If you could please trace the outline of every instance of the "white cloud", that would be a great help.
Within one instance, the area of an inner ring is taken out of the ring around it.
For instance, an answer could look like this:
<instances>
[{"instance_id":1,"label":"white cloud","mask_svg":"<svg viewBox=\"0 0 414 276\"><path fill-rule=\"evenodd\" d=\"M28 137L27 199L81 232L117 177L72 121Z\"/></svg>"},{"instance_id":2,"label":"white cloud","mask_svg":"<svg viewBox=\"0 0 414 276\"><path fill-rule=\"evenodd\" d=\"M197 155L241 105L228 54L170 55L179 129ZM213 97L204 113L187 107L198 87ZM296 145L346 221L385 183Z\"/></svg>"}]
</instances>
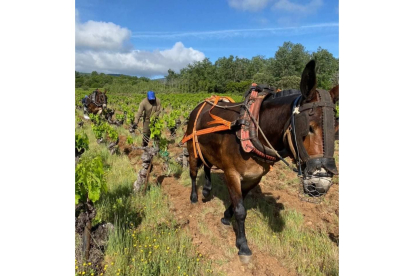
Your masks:
<instances>
[{"instance_id":1,"label":"white cloud","mask_svg":"<svg viewBox=\"0 0 414 276\"><path fill-rule=\"evenodd\" d=\"M76 40L75 67L75 71L88 72L96 71L106 73L116 73L149 77L167 74L168 69L172 69L178 71L194 61L201 61L206 57L203 53L192 48L187 48L180 42L176 42L174 46L170 49L164 50L145 51L134 49L130 41L131 35L131 31L111 22L104 22L88 21L84 23L80 22L78 9L75 12L75 36Z\"/></svg>"},{"instance_id":2,"label":"white cloud","mask_svg":"<svg viewBox=\"0 0 414 276\"><path fill-rule=\"evenodd\" d=\"M263 9L271 0L228 0L228 3L230 7L241 10L250 11L258 11Z\"/></svg>"},{"instance_id":3,"label":"white cloud","mask_svg":"<svg viewBox=\"0 0 414 276\"><path fill-rule=\"evenodd\" d=\"M305 14L311 14L317 11L323 4L323 0L311 0L309 3L305 4L300 4L294 3L289 0L279 0L274 4L273 9L275 10L283 12L287 12Z\"/></svg>"},{"instance_id":4,"label":"white cloud","mask_svg":"<svg viewBox=\"0 0 414 276\"><path fill-rule=\"evenodd\" d=\"M192 48L186 48L181 42L177 42L171 49L160 51L156 50L152 52L136 50L125 52L93 51L76 52L76 70L82 72L87 72L96 71L106 73L117 73L150 77L160 75L166 75L168 70L171 69L178 71L194 61L202 61L206 57L203 53Z\"/></svg>"},{"instance_id":5,"label":"white cloud","mask_svg":"<svg viewBox=\"0 0 414 276\"><path fill-rule=\"evenodd\" d=\"M105 22L87 21L89 22L82 23L76 22L75 29L75 43L77 48L91 48L97 50L122 50L127 48L131 35L131 31L126 28L123 28L111 22Z\"/></svg>"}]
</instances>

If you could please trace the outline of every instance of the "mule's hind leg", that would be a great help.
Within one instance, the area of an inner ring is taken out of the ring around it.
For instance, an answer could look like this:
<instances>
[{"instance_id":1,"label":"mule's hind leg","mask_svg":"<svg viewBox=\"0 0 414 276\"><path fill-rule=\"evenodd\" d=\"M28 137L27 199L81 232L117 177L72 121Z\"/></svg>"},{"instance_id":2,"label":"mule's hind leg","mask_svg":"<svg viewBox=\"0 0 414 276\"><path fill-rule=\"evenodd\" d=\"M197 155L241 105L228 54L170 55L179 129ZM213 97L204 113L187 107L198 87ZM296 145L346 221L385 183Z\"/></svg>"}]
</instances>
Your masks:
<instances>
[{"instance_id":1,"label":"mule's hind leg","mask_svg":"<svg viewBox=\"0 0 414 276\"><path fill-rule=\"evenodd\" d=\"M212 189L211 176L211 168L208 167L204 165L205 179L205 184L204 184L202 193L205 199L209 198Z\"/></svg>"},{"instance_id":2,"label":"mule's hind leg","mask_svg":"<svg viewBox=\"0 0 414 276\"><path fill-rule=\"evenodd\" d=\"M231 218L233 217L234 211L233 204L230 204L230 205L226 210L224 213L224 217L221 220L222 223L226 225L230 225ZM247 195L249 190L248 191L244 190L243 192L242 190L242 196L243 200L245 199L246 195Z\"/></svg>"},{"instance_id":3,"label":"mule's hind leg","mask_svg":"<svg viewBox=\"0 0 414 276\"><path fill-rule=\"evenodd\" d=\"M197 189L196 185L196 181L199 163L201 161L197 158L196 158L190 154L189 159L190 175L192 183L192 189L190 197L191 202L193 203L197 203L198 201Z\"/></svg>"},{"instance_id":4,"label":"mule's hind leg","mask_svg":"<svg viewBox=\"0 0 414 276\"><path fill-rule=\"evenodd\" d=\"M225 225L230 225L231 218L232 218L234 213L234 209L232 204L230 204L230 205L226 210L224 213L224 217L221 220L221 222Z\"/></svg>"}]
</instances>

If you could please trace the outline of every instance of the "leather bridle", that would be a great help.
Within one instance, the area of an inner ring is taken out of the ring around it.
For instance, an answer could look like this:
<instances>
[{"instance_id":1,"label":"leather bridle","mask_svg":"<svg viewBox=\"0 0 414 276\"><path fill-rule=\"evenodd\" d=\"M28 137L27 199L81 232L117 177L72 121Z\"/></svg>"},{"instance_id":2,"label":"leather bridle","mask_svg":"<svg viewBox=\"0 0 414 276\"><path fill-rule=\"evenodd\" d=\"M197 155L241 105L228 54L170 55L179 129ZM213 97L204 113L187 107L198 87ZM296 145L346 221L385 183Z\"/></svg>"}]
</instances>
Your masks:
<instances>
[{"instance_id":1,"label":"leather bridle","mask_svg":"<svg viewBox=\"0 0 414 276\"><path fill-rule=\"evenodd\" d=\"M293 152L298 169L298 174L302 176L302 165L305 165L304 175L307 176L311 175L314 171L323 169L333 174L338 174L334 158L333 157L334 152L335 130L335 105L332 101L330 94L326 91L321 89L316 90L319 101L304 104L300 106L302 95L298 96L294 101L292 108L292 113L290 123L290 127L293 138L293 149L290 147ZM309 155L303 143L303 137L307 136L309 131L309 117L318 108L322 108L323 151L323 155ZM303 112L309 110L309 112Z\"/></svg>"}]
</instances>

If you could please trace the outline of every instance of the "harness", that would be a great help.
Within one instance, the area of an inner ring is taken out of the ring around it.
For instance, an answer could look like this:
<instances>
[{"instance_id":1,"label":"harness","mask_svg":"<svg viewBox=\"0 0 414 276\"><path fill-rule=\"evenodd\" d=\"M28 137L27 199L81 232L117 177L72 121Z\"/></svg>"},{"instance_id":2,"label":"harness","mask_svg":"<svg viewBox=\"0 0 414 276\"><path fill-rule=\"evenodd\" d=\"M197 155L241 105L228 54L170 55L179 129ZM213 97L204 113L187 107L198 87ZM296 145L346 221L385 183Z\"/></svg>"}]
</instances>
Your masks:
<instances>
[{"instance_id":1,"label":"harness","mask_svg":"<svg viewBox=\"0 0 414 276\"><path fill-rule=\"evenodd\" d=\"M226 100L235 103L235 102L231 97L223 96L212 96L212 97L205 99L204 102L198 112L194 124L193 131L189 136L185 135L181 142L184 143L192 139L193 141L194 155L197 159L198 155L197 152L198 150L200 158L205 166L209 167L205 161L202 155L200 147L198 141L198 136L202 135L226 130L230 130L235 124L231 122L212 114L211 115L211 110L215 107L220 100ZM209 125L216 124L220 125L200 130L196 130L197 121L200 114L206 104L209 103L211 104L211 101L213 101L212 107L209 111L209 115L215 120L207 123Z\"/></svg>"},{"instance_id":2,"label":"harness","mask_svg":"<svg viewBox=\"0 0 414 276\"><path fill-rule=\"evenodd\" d=\"M334 148L334 113L335 107L328 92L324 90L317 90L319 101L305 104L300 106L302 96L298 96L293 102L291 118L287 121L283 137L285 148L281 151L276 151L271 145L264 134L259 125L259 113L261 105L265 98L274 92L270 87L257 86L254 82L246 95L239 117L235 121L231 122L212 114L211 111L217 104L221 100L225 99L233 103L235 101L229 97L213 96L204 100L204 102L198 112L194 124L193 131L189 136L185 135L181 142L181 144L193 139L194 157L200 157L203 163L209 168L202 155L198 140L198 136L210 133L240 128L236 131L236 136L240 139L243 150L248 153L253 152L259 159L272 164L279 159L283 161L288 167L292 167L283 158L288 156L287 146L294 156L298 169L298 176L302 175L301 164L306 163L305 176L316 169L325 168L333 174L338 174L333 156ZM308 112L302 112L311 109L310 114L311 116L316 108L323 108L323 156L309 156L303 143L303 138L308 134L309 128L309 117ZM207 123L208 125L215 124L219 124L216 126L199 130L196 129L197 122L200 114L206 104L211 103L210 100L214 102L210 108L209 113L213 121ZM268 146L264 145L258 138L259 130Z\"/></svg>"}]
</instances>

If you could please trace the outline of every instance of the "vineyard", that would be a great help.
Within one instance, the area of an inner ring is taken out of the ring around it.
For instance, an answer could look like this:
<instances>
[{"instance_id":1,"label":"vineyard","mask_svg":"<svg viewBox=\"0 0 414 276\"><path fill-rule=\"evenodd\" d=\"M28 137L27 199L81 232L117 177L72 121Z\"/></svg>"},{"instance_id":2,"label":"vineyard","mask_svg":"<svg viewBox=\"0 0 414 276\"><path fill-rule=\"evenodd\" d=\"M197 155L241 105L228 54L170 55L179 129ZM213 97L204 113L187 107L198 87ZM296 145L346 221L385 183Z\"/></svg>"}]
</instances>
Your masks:
<instances>
[{"instance_id":1,"label":"vineyard","mask_svg":"<svg viewBox=\"0 0 414 276\"><path fill-rule=\"evenodd\" d=\"M189 114L197 104L210 97L211 93L155 93L162 103L162 111L158 120L150 120L151 136L147 138L142 135L142 119L136 129L133 125L139 104L147 94L109 89L108 95L108 108L103 116L90 115L90 120L84 120L81 99L95 89L75 88L75 156L76 176L75 180L76 252L75 275L308 275L339 275L339 181L336 175L333 180L335 184L319 205L299 200L298 194L298 177L282 163L277 163L261 182L246 198L246 207L249 211L246 220L246 234L253 252L253 258L249 264L241 264L234 244L235 236L234 226L227 228L221 224L220 219L230 202L222 171L212 169L213 197L195 204L190 203L191 182L187 166L188 151L179 143L184 135ZM197 184L200 196L205 174L200 171ZM238 102L242 100L242 94L225 94ZM142 139L149 139L149 148L140 147ZM336 141L335 158L339 168L338 145Z\"/></svg>"}]
</instances>

